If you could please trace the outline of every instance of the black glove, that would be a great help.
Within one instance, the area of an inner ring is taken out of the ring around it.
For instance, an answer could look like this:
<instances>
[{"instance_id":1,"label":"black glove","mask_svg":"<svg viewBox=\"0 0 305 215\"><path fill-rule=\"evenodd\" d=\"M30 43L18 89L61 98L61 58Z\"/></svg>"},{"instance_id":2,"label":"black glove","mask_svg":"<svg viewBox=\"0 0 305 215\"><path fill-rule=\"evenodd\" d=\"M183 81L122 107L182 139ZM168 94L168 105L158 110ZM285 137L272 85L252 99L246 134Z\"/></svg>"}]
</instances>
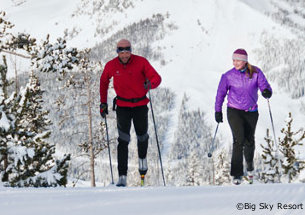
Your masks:
<instances>
[{"instance_id":1,"label":"black glove","mask_svg":"<svg viewBox=\"0 0 305 215\"><path fill-rule=\"evenodd\" d=\"M101 103L100 106L100 113L103 118L105 118L106 114L108 114L108 104L106 103Z\"/></svg>"},{"instance_id":2,"label":"black glove","mask_svg":"<svg viewBox=\"0 0 305 215\"><path fill-rule=\"evenodd\" d=\"M223 117L222 112L215 112L215 119L217 123L222 123L223 121Z\"/></svg>"},{"instance_id":3,"label":"black glove","mask_svg":"<svg viewBox=\"0 0 305 215\"><path fill-rule=\"evenodd\" d=\"M262 92L262 96L267 99L271 98L272 94L272 92L270 90L266 89Z\"/></svg>"},{"instance_id":4,"label":"black glove","mask_svg":"<svg viewBox=\"0 0 305 215\"><path fill-rule=\"evenodd\" d=\"M146 90L150 90L151 88L151 82L148 80L147 79L144 83L144 87Z\"/></svg>"}]
</instances>

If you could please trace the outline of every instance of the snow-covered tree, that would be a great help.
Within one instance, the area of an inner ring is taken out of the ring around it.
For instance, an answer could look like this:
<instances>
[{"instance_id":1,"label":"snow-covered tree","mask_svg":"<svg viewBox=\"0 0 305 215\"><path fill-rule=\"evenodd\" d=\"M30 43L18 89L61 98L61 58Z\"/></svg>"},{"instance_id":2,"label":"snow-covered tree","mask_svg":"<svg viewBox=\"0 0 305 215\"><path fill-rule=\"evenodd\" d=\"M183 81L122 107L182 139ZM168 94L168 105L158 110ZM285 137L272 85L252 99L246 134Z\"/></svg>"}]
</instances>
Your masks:
<instances>
[{"instance_id":1,"label":"snow-covered tree","mask_svg":"<svg viewBox=\"0 0 305 215\"><path fill-rule=\"evenodd\" d=\"M0 11L0 52L3 52L11 54L25 58L29 58L31 57L23 53L17 53L16 50L23 50L27 53L31 52L36 44L36 39L31 37L29 34L23 33L16 33L18 34L13 33L11 29L15 26L9 21L5 18L5 14L6 15L4 11Z\"/></svg>"},{"instance_id":2,"label":"snow-covered tree","mask_svg":"<svg viewBox=\"0 0 305 215\"><path fill-rule=\"evenodd\" d=\"M48 118L48 111L45 111L42 107L42 93L38 79L33 74L25 88L22 88L16 99L16 101L13 109L15 115L14 128L11 132L12 139L7 142L7 149L8 165L5 171L8 175L8 179L5 183L9 186L17 186L21 187L26 186L44 187L55 186L65 186L67 182L67 171L68 165L67 161L70 159L70 155L65 155L62 160L56 160L54 156L55 150L55 145L47 142L51 132L49 129L51 122Z\"/></svg>"},{"instance_id":3,"label":"snow-covered tree","mask_svg":"<svg viewBox=\"0 0 305 215\"><path fill-rule=\"evenodd\" d=\"M229 154L225 149L221 150L217 156L216 160L215 171L215 183L216 185L220 185L231 182L230 169L230 161Z\"/></svg>"},{"instance_id":4,"label":"snow-covered tree","mask_svg":"<svg viewBox=\"0 0 305 215\"><path fill-rule=\"evenodd\" d=\"M7 66L6 59L3 55L3 62L0 61L0 73L1 77L0 82L0 172L1 172L0 176L0 180L4 181L8 179L8 175L6 170L8 166L8 143L12 138L12 137L11 133L14 128L14 124L15 118L13 114L12 113L12 108L14 105L14 94L11 96L8 95L8 88L11 83L7 80Z\"/></svg>"},{"instance_id":5,"label":"snow-covered tree","mask_svg":"<svg viewBox=\"0 0 305 215\"><path fill-rule=\"evenodd\" d=\"M42 44L37 46L30 52L31 58L32 67L36 70L40 72L53 72L62 75L62 77L57 79L62 80L69 70L70 72L76 64L77 65L79 60L78 51L76 48L68 48L66 40L60 37L55 43L51 43L49 39L49 35L47 35L46 40L42 42Z\"/></svg>"},{"instance_id":6,"label":"snow-covered tree","mask_svg":"<svg viewBox=\"0 0 305 215\"><path fill-rule=\"evenodd\" d=\"M93 117L92 110L95 99L93 97L97 87L95 84L93 75L99 74L97 73L102 70L99 62L95 62L90 59L90 49L86 49L79 52L79 60L78 69L82 77L76 81L74 79L74 86L81 94L81 96L85 98L83 102L79 105L88 108L86 109L82 109L81 113L77 113L80 115L86 116L87 125L88 125L86 138L84 142L80 143L79 144L86 153L86 154L90 159L90 172L91 186L95 188L95 160L97 155L102 151L107 148L106 135L106 127L105 123L100 123L99 129L93 130ZM97 138L101 141L94 141L94 137L101 136L102 133L103 138ZM82 93L82 88L86 91ZM98 133L100 135L93 135Z\"/></svg>"},{"instance_id":7,"label":"snow-covered tree","mask_svg":"<svg viewBox=\"0 0 305 215\"><path fill-rule=\"evenodd\" d=\"M298 146L302 146L305 138L305 132L302 128L295 132L292 129L292 124L293 120L292 115L293 114L289 113L289 117L286 121L286 128L283 128L280 132L284 134L284 138L280 138L280 150L284 157L282 161L281 159L281 163L283 170L283 175L287 180L290 183L294 180L301 170L305 168L305 161L298 158L295 151Z\"/></svg>"},{"instance_id":8,"label":"snow-covered tree","mask_svg":"<svg viewBox=\"0 0 305 215\"><path fill-rule=\"evenodd\" d=\"M6 44L6 40L8 37L12 37L12 33L10 31L14 26L10 21L6 20L5 15L7 14L3 11L0 11L0 52L3 48L4 50L7 46Z\"/></svg>"},{"instance_id":9,"label":"snow-covered tree","mask_svg":"<svg viewBox=\"0 0 305 215\"><path fill-rule=\"evenodd\" d=\"M175 145L173 146L171 155L173 159L177 159L179 160L186 157L189 151L188 149L190 145L189 144L192 140L191 141L188 137L189 133L188 129L192 129L187 126L186 122L189 117L190 113L188 112L187 103L189 99L185 94L184 96L181 105L180 109L179 118L179 122L178 124L179 126L175 136L176 138Z\"/></svg>"},{"instance_id":10,"label":"snow-covered tree","mask_svg":"<svg viewBox=\"0 0 305 215\"><path fill-rule=\"evenodd\" d=\"M271 137L269 135L269 129L267 129L265 138L267 145L263 144L261 144L262 150L263 148L263 153L261 156L263 160L264 165L264 169L263 170L260 174L260 180L261 180L265 183L273 183L280 182L281 174L281 170L279 164L280 164L280 160L278 152Z\"/></svg>"},{"instance_id":11,"label":"snow-covered tree","mask_svg":"<svg viewBox=\"0 0 305 215\"><path fill-rule=\"evenodd\" d=\"M71 157L65 155L61 161L54 158L55 148L55 144L49 144L47 141L51 133L49 129L50 123L48 119L48 112L44 110L43 106L42 92L37 78L32 74L28 84L19 92L15 92L10 96L7 95L7 87L6 74L2 76L2 89L3 95L1 101L2 110L1 115L1 121L6 122L1 125L1 144L1 178L8 186L50 186L65 185L67 182L67 161ZM31 59L32 67L37 67L35 71L50 72L57 72L63 75L71 68L71 64L77 62L76 53L75 49L67 50L65 45L65 41L58 39L58 43L50 44L48 36L41 46L36 45L36 40L28 34L22 33L14 34L10 29L15 26L5 19L5 13L0 11L0 52L11 54L25 58ZM7 65L1 67L1 72L7 72Z\"/></svg>"},{"instance_id":12,"label":"snow-covered tree","mask_svg":"<svg viewBox=\"0 0 305 215\"><path fill-rule=\"evenodd\" d=\"M205 159L200 158L199 154L201 154L197 151L193 151L191 155L186 159L187 165L187 171L185 172L186 176L186 184L184 185L191 186L198 186L204 183L205 182L204 173L204 164L203 160Z\"/></svg>"},{"instance_id":13,"label":"snow-covered tree","mask_svg":"<svg viewBox=\"0 0 305 215\"><path fill-rule=\"evenodd\" d=\"M181 185L197 184L200 185L205 183L209 183L213 174L212 167L208 162L207 156L209 147L212 141L212 137L210 128L207 125L204 117L204 113L199 110L195 111L189 111L188 104L189 98L184 94L181 105L180 109L178 127L175 133L175 139L173 144L171 148L170 157L172 163L176 163L175 168L178 169L186 169L184 173L186 176L180 175L181 179L177 179L180 176L176 176L176 180L179 181L183 181ZM214 149L217 149L218 145L218 141L216 139ZM185 182L183 178L183 177L186 177ZM196 174L197 179L194 178Z\"/></svg>"},{"instance_id":14,"label":"snow-covered tree","mask_svg":"<svg viewBox=\"0 0 305 215\"><path fill-rule=\"evenodd\" d=\"M305 96L305 74L304 70L305 66L305 60L304 58L305 52L304 48L305 42L304 38L280 40L268 35L269 34L265 34L262 38L262 43L264 48L256 51L258 59L259 60L263 70L266 71L268 78L272 81L276 81L280 87L286 90L290 93L292 98L299 98Z\"/></svg>"}]
</instances>

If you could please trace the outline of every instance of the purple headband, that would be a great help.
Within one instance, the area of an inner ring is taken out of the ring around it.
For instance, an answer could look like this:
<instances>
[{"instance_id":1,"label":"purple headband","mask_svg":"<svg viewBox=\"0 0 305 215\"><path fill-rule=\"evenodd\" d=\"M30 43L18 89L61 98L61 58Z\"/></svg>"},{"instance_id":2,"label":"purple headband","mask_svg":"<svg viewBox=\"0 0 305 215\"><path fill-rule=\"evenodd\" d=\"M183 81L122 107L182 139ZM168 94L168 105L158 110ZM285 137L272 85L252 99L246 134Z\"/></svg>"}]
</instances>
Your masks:
<instances>
[{"instance_id":1,"label":"purple headband","mask_svg":"<svg viewBox=\"0 0 305 215\"><path fill-rule=\"evenodd\" d=\"M238 49L234 51L232 58L234 60L239 60L243 61L248 62L248 57L247 52L243 49Z\"/></svg>"}]
</instances>

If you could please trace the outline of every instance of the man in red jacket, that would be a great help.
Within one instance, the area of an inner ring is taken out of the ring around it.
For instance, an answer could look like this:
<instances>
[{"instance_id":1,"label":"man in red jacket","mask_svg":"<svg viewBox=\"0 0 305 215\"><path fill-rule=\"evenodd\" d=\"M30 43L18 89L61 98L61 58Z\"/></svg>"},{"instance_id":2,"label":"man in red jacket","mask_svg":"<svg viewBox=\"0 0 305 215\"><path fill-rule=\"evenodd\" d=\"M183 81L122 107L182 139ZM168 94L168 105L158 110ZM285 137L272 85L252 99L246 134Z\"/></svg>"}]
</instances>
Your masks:
<instances>
[{"instance_id":1,"label":"man in red jacket","mask_svg":"<svg viewBox=\"0 0 305 215\"><path fill-rule=\"evenodd\" d=\"M148 109L147 105L149 100L146 96L148 90L158 87L161 82L161 77L145 58L143 57L131 54L131 44L127 39L122 39L117 44L117 50L118 56L107 63L101 76L100 83L100 95L101 99L100 112L103 119L107 113L108 115L107 95L110 79L113 78L113 84L116 94L116 102L117 106L116 111L117 118L118 140L117 154L119 179L117 186L126 186L128 163L128 145L130 141L130 136L131 120L134 126L137 137L137 141L139 162L139 171L141 175L145 175L147 171L147 161L146 157L148 145Z\"/></svg>"}]
</instances>

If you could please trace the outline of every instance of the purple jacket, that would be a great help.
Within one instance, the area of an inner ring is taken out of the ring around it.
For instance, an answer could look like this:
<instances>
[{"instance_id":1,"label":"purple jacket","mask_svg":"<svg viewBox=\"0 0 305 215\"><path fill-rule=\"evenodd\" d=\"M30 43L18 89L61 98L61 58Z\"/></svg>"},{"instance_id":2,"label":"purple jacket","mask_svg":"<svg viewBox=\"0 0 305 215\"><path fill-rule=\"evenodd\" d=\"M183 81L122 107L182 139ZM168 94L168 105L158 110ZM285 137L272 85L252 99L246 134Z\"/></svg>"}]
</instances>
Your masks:
<instances>
[{"instance_id":1,"label":"purple jacket","mask_svg":"<svg viewBox=\"0 0 305 215\"><path fill-rule=\"evenodd\" d=\"M257 107L258 94L257 92L259 87L261 92L266 89L270 90L272 93L272 90L262 71L255 66L257 73L253 73L253 77L250 79L245 73L238 70L234 68L222 75L218 88L217 93L215 105L215 112L222 112L222 105L226 95L229 90L228 97L228 101L227 106L233 108L241 110L249 111L253 111L257 110L258 106Z\"/></svg>"}]
</instances>

